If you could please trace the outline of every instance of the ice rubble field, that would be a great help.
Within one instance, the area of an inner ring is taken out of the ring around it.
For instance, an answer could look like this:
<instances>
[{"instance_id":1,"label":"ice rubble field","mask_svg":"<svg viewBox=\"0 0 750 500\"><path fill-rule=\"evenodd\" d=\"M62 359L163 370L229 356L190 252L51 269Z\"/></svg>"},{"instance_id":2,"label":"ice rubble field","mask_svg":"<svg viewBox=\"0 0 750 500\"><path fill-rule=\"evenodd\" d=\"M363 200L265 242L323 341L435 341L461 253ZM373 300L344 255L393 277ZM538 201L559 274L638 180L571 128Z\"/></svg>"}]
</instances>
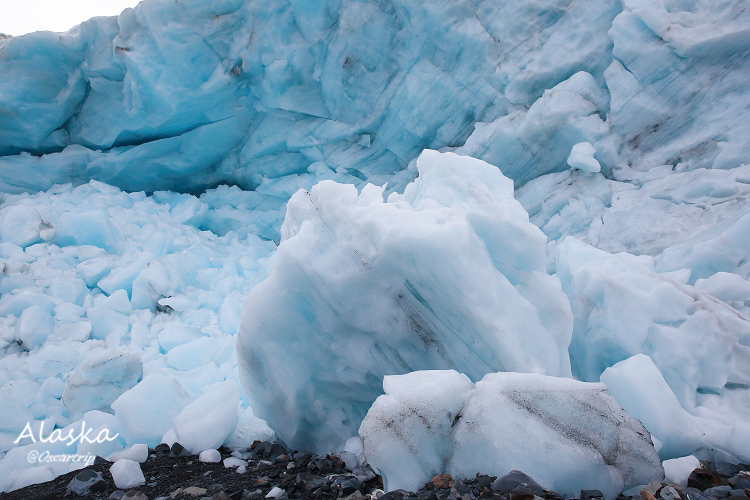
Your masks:
<instances>
[{"instance_id":1,"label":"ice rubble field","mask_svg":"<svg viewBox=\"0 0 750 500\"><path fill-rule=\"evenodd\" d=\"M368 2L360 1L149 0L115 18L94 18L65 34L39 33L0 40L0 448L0 489L8 491L67 472L81 464L28 462L29 452L95 454L138 461L147 445L178 441L195 454L225 445L238 449L275 435L289 446L319 452L347 448L379 468L389 488L414 487L438 472L503 474L516 467L568 495L595 486L612 498L622 489L662 477L682 481L700 458L750 462L750 132L746 125L750 104L750 10L740 1L625 0ZM15 442L26 425L76 432L84 426L120 436L102 444Z\"/></svg>"}]
</instances>

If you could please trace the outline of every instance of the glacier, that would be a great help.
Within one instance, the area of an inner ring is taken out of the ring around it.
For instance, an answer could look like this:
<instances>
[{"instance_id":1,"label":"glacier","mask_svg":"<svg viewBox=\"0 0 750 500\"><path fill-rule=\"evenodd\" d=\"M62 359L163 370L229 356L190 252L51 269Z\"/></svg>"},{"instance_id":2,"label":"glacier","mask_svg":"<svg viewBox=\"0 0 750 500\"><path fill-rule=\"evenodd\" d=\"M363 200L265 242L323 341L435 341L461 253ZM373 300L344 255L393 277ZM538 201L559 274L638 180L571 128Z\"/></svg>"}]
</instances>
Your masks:
<instances>
[{"instance_id":1,"label":"glacier","mask_svg":"<svg viewBox=\"0 0 750 500\"><path fill-rule=\"evenodd\" d=\"M492 0L448 1L147 0L115 17L96 17L64 33L41 32L0 39L0 388L0 490L7 491L69 472L74 463L30 464L25 457L43 445L15 440L27 422L65 430L89 426L121 435L105 445L49 448L50 453L88 452L115 458L135 446L180 441L196 453L222 443L241 450L257 439L279 439L291 446L326 452L350 442L390 376L435 369L463 372L476 387L495 372L519 372L608 389L608 394L649 431L670 478L699 458L749 462L750 440L750 129L745 124L750 107L750 10L741 1L677 0ZM416 460L434 460L452 441L443 435Z\"/></svg>"}]
</instances>

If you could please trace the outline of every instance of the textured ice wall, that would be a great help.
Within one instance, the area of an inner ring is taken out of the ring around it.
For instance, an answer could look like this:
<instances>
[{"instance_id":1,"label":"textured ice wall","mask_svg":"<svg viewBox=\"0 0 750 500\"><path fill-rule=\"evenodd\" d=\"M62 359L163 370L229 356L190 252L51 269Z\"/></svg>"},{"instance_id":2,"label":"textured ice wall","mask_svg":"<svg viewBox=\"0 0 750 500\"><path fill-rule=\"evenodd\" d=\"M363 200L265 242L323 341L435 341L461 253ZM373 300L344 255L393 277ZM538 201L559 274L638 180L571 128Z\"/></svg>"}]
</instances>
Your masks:
<instances>
[{"instance_id":1,"label":"textured ice wall","mask_svg":"<svg viewBox=\"0 0 750 500\"><path fill-rule=\"evenodd\" d=\"M353 434L373 401L380 394L383 375L404 373L417 370L456 368L476 381L487 373L500 370L542 373L557 376L570 376L568 352L571 325L570 308L557 280L544 272L545 239L513 197L512 182L492 166L476 159L426 150L416 162L420 175L401 195L393 194L384 202L381 188L369 184L358 194L355 187L326 181L294 195L289 204L274 269L266 280L253 289L245 303L237 347L244 390L257 414L268 421L289 446L321 452L332 450Z\"/></svg>"},{"instance_id":2,"label":"textured ice wall","mask_svg":"<svg viewBox=\"0 0 750 500\"><path fill-rule=\"evenodd\" d=\"M649 434L639 421L626 414L613 398L604 393L604 384L590 384L568 379L521 373L490 373L474 384L464 375L451 370L417 372L399 376L386 376L383 383L385 394L375 401L359 429L365 456L370 464L383 474L387 490L404 489L415 491L436 474L448 472L457 477L470 477L478 471L499 476L514 470L524 470L544 487L572 497L580 494L581 489L600 489L607 498L613 498L625 488L662 479L664 474Z\"/></svg>"},{"instance_id":3,"label":"textured ice wall","mask_svg":"<svg viewBox=\"0 0 750 500\"><path fill-rule=\"evenodd\" d=\"M396 0L391 2L328 0L323 2L228 0L220 2L149 0L115 18L96 18L65 34L39 33L0 41L0 116L0 185L4 191L37 190L59 183L98 179L129 190L201 190L222 181L250 188L289 175L299 187L309 188L323 171L349 182L392 180L401 189L409 177L391 178L424 148L462 147L461 151L499 166L510 177L523 183L545 173L562 170L573 144L591 142L606 172L625 167L646 170L665 163L685 170L700 167L731 167L750 162L748 129L737 124L749 102L744 82L750 62L749 15L740 2L705 2L578 0L527 2L476 0L469 2Z\"/></svg>"}]
</instances>

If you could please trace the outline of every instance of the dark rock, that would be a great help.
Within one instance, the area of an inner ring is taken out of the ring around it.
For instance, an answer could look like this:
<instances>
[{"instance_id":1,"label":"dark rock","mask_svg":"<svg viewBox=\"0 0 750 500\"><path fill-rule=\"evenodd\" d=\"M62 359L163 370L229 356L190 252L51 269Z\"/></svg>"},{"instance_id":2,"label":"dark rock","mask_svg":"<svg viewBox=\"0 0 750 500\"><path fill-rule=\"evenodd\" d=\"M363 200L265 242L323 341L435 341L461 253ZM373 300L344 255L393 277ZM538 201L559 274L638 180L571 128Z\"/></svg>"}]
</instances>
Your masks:
<instances>
[{"instance_id":1,"label":"dark rock","mask_svg":"<svg viewBox=\"0 0 750 500\"><path fill-rule=\"evenodd\" d=\"M297 486L306 490L307 491L312 491L329 484L331 480L324 477L314 475L307 473L298 473L296 477L296 482Z\"/></svg>"},{"instance_id":2,"label":"dark rock","mask_svg":"<svg viewBox=\"0 0 750 500\"><path fill-rule=\"evenodd\" d=\"M172 455L176 457L180 457L191 456L191 453L186 449L180 444L180 443L176 442L171 446L170 450Z\"/></svg>"},{"instance_id":3,"label":"dark rock","mask_svg":"<svg viewBox=\"0 0 750 500\"><path fill-rule=\"evenodd\" d=\"M512 490L518 487L525 487L530 489L537 494L541 494L543 490L539 484L530 477L521 471L514 470L509 473L499 478L492 483L491 488L495 491L500 492L504 492Z\"/></svg>"},{"instance_id":4,"label":"dark rock","mask_svg":"<svg viewBox=\"0 0 750 500\"><path fill-rule=\"evenodd\" d=\"M473 493L470 487L460 480L455 480L453 484L452 489L457 498L467 495L473 496Z\"/></svg>"},{"instance_id":5,"label":"dark rock","mask_svg":"<svg viewBox=\"0 0 750 500\"><path fill-rule=\"evenodd\" d=\"M252 448L255 457L261 457L265 458L269 456L271 449L273 445L271 442L263 441L265 442L254 443L253 442L254 446Z\"/></svg>"},{"instance_id":6,"label":"dark rock","mask_svg":"<svg viewBox=\"0 0 750 500\"><path fill-rule=\"evenodd\" d=\"M732 486L717 486L706 489L704 492L704 496L711 496L717 499L722 499L726 498L731 495L732 490Z\"/></svg>"},{"instance_id":7,"label":"dark rock","mask_svg":"<svg viewBox=\"0 0 750 500\"><path fill-rule=\"evenodd\" d=\"M432 484L435 489L447 489L452 487L454 482L454 478L449 474L441 474L433 477Z\"/></svg>"},{"instance_id":8,"label":"dark rock","mask_svg":"<svg viewBox=\"0 0 750 500\"><path fill-rule=\"evenodd\" d=\"M352 494L359 490L360 490L361 486L359 481L354 477L350 477L340 483L339 487L340 486L343 494L347 496Z\"/></svg>"},{"instance_id":9,"label":"dark rock","mask_svg":"<svg viewBox=\"0 0 750 500\"><path fill-rule=\"evenodd\" d=\"M170 446L166 443L162 443L160 444L154 448L154 454L156 454L160 456L168 456L171 452Z\"/></svg>"},{"instance_id":10,"label":"dark rock","mask_svg":"<svg viewBox=\"0 0 750 500\"><path fill-rule=\"evenodd\" d=\"M369 465L365 465L355 468L351 473L362 483L369 481L377 477L376 473L373 471Z\"/></svg>"},{"instance_id":11,"label":"dark rock","mask_svg":"<svg viewBox=\"0 0 750 500\"><path fill-rule=\"evenodd\" d=\"M455 495L448 489L444 489L446 490L438 490L436 493L436 499L439 500L456 500Z\"/></svg>"},{"instance_id":12,"label":"dark rock","mask_svg":"<svg viewBox=\"0 0 750 500\"><path fill-rule=\"evenodd\" d=\"M659 497L663 500L681 500L681 496L677 490L673 487L668 485L661 488L659 492Z\"/></svg>"},{"instance_id":13,"label":"dark rock","mask_svg":"<svg viewBox=\"0 0 750 500\"><path fill-rule=\"evenodd\" d=\"M434 490L423 490L417 493L417 500L431 500L436 499L436 495Z\"/></svg>"},{"instance_id":14,"label":"dark rock","mask_svg":"<svg viewBox=\"0 0 750 500\"><path fill-rule=\"evenodd\" d=\"M748 497L743 494L744 495L732 495L726 498L728 499L725 500L748 500Z\"/></svg>"},{"instance_id":15,"label":"dark rock","mask_svg":"<svg viewBox=\"0 0 750 500\"><path fill-rule=\"evenodd\" d=\"M477 474L476 478L475 482L476 480L477 487L481 490L485 488L489 488L491 485L493 480L494 479L489 476Z\"/></svg>"},{"instance_id":16,"label":"dark rock","mask_svg":"<svg viewBox=\"0 0 750 500\"><path fill-rule=\"evenodd\" d=\"M210 498L210 500L231 500L229 496L223 491L213 494Z\"/></svg>"},{"instance_id":17,"label":"dark rock","mask_svg":"<svg viewBox=\"0 0 750 500\"><path fill-rule=\"evenodd\" d=\"M599 499L603 498L603 494L601 491L597 490L581 490L581 500L587 500L599 498Z\"/></svg>"},{"instance_id":18,"label":"dark rock","mask_svg":"<svg viewBox=\"0 0 750 500\"><path fill-rule=\"evenodd\" d=\"M534 496L534 492L529 488L520 486L510 491L510 500L533 500Z\"/></svg>"},{"instance_id":19,"label":"dark rock","mask_svg":"<svg viewBox=\"0 0 750 500\"><path fill-rule=\"evenodd\" d=\"M738 475L741 469L739 465L726 462L717 462L713 464L713 467L721 477L728 479Z\"/></svg>"},{"instance_id":20,"label":"dark rock","mask_svg":"<svg viewBox=\"0 0 750 500\"><path fill-rule=\"evenodd\" d=\"M750 476L745 473L738 474L739 475L728 480L729 485L731 485L735 489L750 489Z\"/></svg>"},{"instance_id":21,"label":"dark rock","mask_svg":"<svg viewBox=\"0 0 750 500\"><path fill-rule=\"evenodd\" d=\"M281 444L275 443L271 445L268 454L268 459L273 460L282 455L286 455L287 451Z\"/></svg>"},{"instance_id":22,"label":"dark rock","mask_svg":"<svg viewBox=\"0 0 750 500\"><path fill-rule=\"evenodd\" d=\"M305 463L310 460L313 456L311 453L302 453L298 452L294 454L293 454L292 458L299 464L301 465Z\"/></svg>"},{"instance_id":23,"label":"dark rock","mask_svg":"<svg viewBox=\"0 0 750 500\"><path fill-rule=\"evenodd\" d=\"M102 457L97 455L94 460L93 465L111 464L112 462L109 461Z\"/></svg>"},{"instance_id":24,"label":"dark rock","mask_svg":"<svg viewBox=\"0 0 750 500\"><path fill-rule=\"evenodd\" d=\"M702 491L695 488L689 487L685 492L688 499L689 500L709 500L709 498L704 495Z\"/></svg>"},{"instance_id":25,"label":"dark rock","mask_svg":"<svg viewBox=\"0 0 750 500\"><path fill-rule=\"evenodd\" d=\"M720 486L722 483L720 476L717 472L701 468L698 468L692 471L687 482L687 486L703 491L714 486Z\"/></svg>"},{"instance_id":26,"label":"dark rock","mask_svg":"<svg viewBox=\"0 0 750 500\"><path fill-rule=\"evenodd\" d=\"M89 469L84 469L75 476L70 482L67 487L68 490L73 493L79 495L86 495L90 493L97 493L105 491L107 489L107 485L101 473L95 472Z\"/></svg>"},{"instance_id":27,"label":"dark rock","mask_svg":"<svg viewBox=\"0 0 750 500\"><path fill-rule=\"evenodd\" d=\"M379 500L404 500L410 497L411 493L407 491L399 489L400 490L396 490L386 493L381 496Z\"/></svg>"}]
</instances>

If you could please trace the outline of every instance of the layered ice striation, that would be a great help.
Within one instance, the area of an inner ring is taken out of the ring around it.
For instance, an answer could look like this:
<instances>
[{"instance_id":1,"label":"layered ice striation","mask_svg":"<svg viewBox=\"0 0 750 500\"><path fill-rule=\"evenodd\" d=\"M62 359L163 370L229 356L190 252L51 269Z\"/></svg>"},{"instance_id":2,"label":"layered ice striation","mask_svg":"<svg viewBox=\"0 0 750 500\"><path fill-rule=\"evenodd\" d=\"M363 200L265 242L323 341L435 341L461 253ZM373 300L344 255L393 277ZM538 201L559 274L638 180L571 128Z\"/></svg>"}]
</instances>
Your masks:
<instances>
[{"instance_id":1,"label":"layered ice striation","mask_svg":"<svg viewBox=\"0 0 750 500\"><path fill-rule=\"evenodd\" d=\"M359 429L365 456L370 464L382 473L386 490L403 489L415 491L436 474L447 472L457 477L470 477L477 471L500 476L515 470L524 470L544 487L572 497L578 495L582 489L600 489L609 500L626 488L663 479L664 473L648 433L639 421L627 415L612 397L604 393L605 385L526 373L489 373L474 385L466 375L450 370L440 371L423 371L397 376L386 376L383 383L385 394L375 401Z\"/></svg>"},{"instance_id":2,"label":"layered ice striation","mask_svg":"<svg viewBox=\"0 0 750 500\"><path fill-rule=\"evenodd\" d=\"M291 197L274 268L266 280L254 288L246 300L237 347L244 390L259 416L267 420L290 447L324 452L334 448L355 432L370 405L381 392L382 376L426 369L459 369L475 380L497 370L531 372L567 377L571 374L567 349L571 330L570 307L557 279L545 273L545 236L528 221L527 215L513 196L513 184L498 169L482 161L449 153L426 151L417 159L418 178L401 194L392 194L384 202L382 189L368 184L359 194L354 186L325 182Z\"/></svg>"},{"instance_id":3,"label":"layered ice striation","mask_svg":"<svg viewBox=\"0 0 750 500\"><path fill-rule=\"evenodd\" d=\"M748 66L747 11L737 1L686 6L676 0L618 2L614 0L525 2L477 0L464 3L402 0L386 3L331 0L316 3L231 0L220 2L150 0L113 18L95 18L64 34L42 32L0 41L0 68L6 76L0 84L0 186L7 191L47 189L55 183L99 180L130 190L198 191L222 182L253 188L269 180L287 176L307 178L326 170L349 182L389 180L423 149L461 147L463 152L500 166L508 176L523 183L545 173L562 170L572 146L586 141L594 145L606 171L627 164L641 171L662 164L727 168L750 160L746 128L735 125L748 101L744 81Z\"/></svg>"}]
</instances>

